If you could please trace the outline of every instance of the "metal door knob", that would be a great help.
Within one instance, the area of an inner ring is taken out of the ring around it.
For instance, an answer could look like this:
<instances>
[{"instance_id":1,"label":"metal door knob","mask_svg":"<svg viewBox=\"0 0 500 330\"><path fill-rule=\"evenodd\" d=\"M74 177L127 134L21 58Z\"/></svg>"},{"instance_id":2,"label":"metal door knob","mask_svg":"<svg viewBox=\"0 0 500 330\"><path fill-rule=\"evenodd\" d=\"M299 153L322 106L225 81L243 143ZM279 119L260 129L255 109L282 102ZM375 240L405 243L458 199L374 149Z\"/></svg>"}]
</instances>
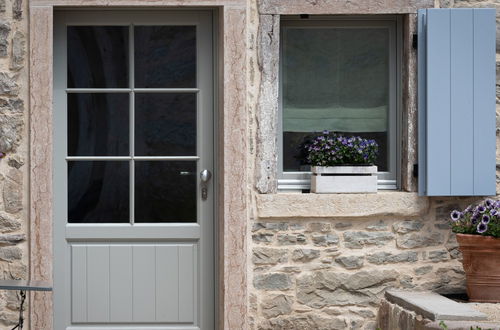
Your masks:
<instances>
[{"instance_id":1,"label":"metal door knob","mask_svg":"<svg viewBox=\"0 0 500 330\"><path fill-rule=\"evenodd\" d=\"M207 169L205 169L200 172L200 177L201 181L205 183L209 181L210 180L212 176L211 172Z\"/></svg>"}]
</instances>

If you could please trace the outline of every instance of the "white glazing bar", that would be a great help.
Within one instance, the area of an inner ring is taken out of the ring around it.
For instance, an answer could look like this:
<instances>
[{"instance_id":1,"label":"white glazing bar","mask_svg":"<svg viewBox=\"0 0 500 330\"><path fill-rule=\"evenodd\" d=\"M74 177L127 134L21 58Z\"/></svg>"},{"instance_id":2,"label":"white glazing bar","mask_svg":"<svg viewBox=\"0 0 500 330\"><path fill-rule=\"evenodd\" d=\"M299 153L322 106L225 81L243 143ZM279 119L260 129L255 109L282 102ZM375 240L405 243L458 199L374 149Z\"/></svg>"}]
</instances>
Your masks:
<instances>
[{"instance_id":1,"label":"white glazing bar","mask_svg":"<svg viewBox=\"0 0 500 330\"><path fill-rule=\"evenodd\" d=\"M135 93L197 93L199 92L199 88L134 88Z\"/></svg>"},{"instance_id":2,"label":"white glazing bar","mask_svg":"<svg viewBox=\"0 0 500 330\"><path fill-rule=\"evenodd\" d=\"M135 95L134 91L135 81L135 69L134 38L134 26L132 23L129 27L129 85L130 89L129 120L129 138L130 136L129 145L131 158L130 161L129 196L130 204L129 208L130 216L130 224L134 225L135 219L135 163L134 159L135 151Z\"/></svg>"},{"instance_id":3,"label":"white glazing bar","mask_svg":"<svg viewBox=\"0 0 500 330\"><path fill-rule=\"evenodd\" d=\"M133 91L140 93L198 93L200 89L196 88L67 88L65 93L129 93ZM130 79L133 79L134 74L131 71L130 75Z\"/></svg>"},{"instance_id":4,"label":"white glazing bar","mask_svg":"<svg viewBox=\"0 0 500 330\"><path fill-rule=\"evenodd\" d=\"M129 156L69 156L65 158L68 161L118 161L131 160L133 159L137 161L196 161L201 158L197 156L133 156L135 157Z\"/></svg>"},{"instance_id":5,"label":"white glazing bar","mask_svg":"<svg viewBox=\"0 0 500 330\"><path fill-rule=\"evenodd\" d=\"M65 93L117 93L130 93L132 89L128 88L67 88Z\"/></svg>"},{"instance_id":6,"label":"white glazing bar","mask_svg":"<svg viewBox=\"0 0 500 330\"><path fill-rule=\"evenodd\" d=\"M152 161L196 161L200 159L200 157L196 156L134 156L134 160L139 161L145 160Z\"/></svg>"},{"instance_id":7,"label":"white glazing bar","mask_svg":"<svg viewBox=\"0 0 500 330\"><path fill-rule=\"evenodd\" d=\"M118 161L131 160L131 156L69 156L65 158L68 161Z\"/></svg>"}]
</instances>

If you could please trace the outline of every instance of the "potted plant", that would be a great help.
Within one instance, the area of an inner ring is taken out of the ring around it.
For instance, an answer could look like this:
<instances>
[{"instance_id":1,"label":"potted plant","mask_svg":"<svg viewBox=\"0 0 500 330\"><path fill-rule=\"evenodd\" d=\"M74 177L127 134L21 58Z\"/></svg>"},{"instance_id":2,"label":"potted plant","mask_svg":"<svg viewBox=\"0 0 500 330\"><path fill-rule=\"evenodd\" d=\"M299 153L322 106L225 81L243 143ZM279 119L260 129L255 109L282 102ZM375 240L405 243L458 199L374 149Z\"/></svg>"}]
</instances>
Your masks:
<instances>
[{"instance_id":1,"label":"potted plant","mask_svg":"<svg viewBox=\"0 0 500 330\"><path fill-rule=\"evenodd\" d=\"M374 165L378 152L378 145L374 140L364 139L360 137L349 137L326 131L322 132L304 144L307 163L311 165L312 176L311 179L311 192L318 193L368 193L377 191L377 166Z\"/></svg>"},{"instance_id":2,"label":"potted plant","mask_svg":"<svg viewBox=\"0 0 500 330\"><path fill-rule=\"evenodd\" d=\"M463 267L466 273L467 291L468 296L471 301L482 302L492 302L496 303L500 302L500 201L496 201L488 199L474 207L469 205L463 212L457 210L451 211L451 220L453 232L457 233L457 240L459 244L459 248L463 256Z\"/></svg>"}]
</instances>

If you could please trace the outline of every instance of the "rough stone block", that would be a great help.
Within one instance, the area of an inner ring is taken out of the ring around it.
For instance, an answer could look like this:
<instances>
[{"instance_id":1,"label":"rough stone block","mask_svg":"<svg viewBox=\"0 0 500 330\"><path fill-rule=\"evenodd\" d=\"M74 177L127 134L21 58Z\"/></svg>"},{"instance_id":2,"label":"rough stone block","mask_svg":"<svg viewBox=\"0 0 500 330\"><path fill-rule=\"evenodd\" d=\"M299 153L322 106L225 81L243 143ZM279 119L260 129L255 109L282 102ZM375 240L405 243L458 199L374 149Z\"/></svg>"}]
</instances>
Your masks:
<instances>
[{"instance_id":1,"label":"rough stone block","mask_svg":"<svg viewBox=\"0 0 500 330\"><path fill-rule=\"evenodd\" d=\"M432 246L436 246L444 243L444 237L442 233L436 232L424 233L420 232L418 233L411 233L400 236L396 238L396 243L399 248L408 249L418 248Z\"/></svg>"},{"instance_id":2,"label":"rough stone block","mask_svg":"<svg viewBox=\"0 0 500 330\"><path fill-rule=\"evenodd\" d=\"M398 222L393 225L393 228L395 232L401 234L405 234L411 232L420 231L424 225L423 222L416 220L405 220L407 221Z\"/></svg>"},{"instance_id":3,"label":"rough stone block","mask_svg":"<svg viewBox=\"0 0 500 330\"><path fill-rule=\"evenodd\" d=\"M24 103L22 99L16 98L0 98L0 113L5 114L22 114L24 111Z\"/></svg>"},{"instance_id":4,"label":"rough stone block","mask_svg":"<svg viewBox=\"0 0 500 330\"><path fill-rule=\"evenodd\" d=\"M11 29L9 23L5 21L0 21L0 57L8 57L9 34Z\"/></svg>"},{"instance_id":5,"label":"rough stone block","mask_svg":"<svg viewBox=\"0 0 500 330\"><path fill-rule=\"evenodd\" d=\"M349 248L358 249L364 246L368 245L372 245L381 246L386 244L394 239L394 234L387 232L375 232L353 231L348 231L344 233L344 238L345 246Z\"/></svg>"},{"instance_id":6,"label":"rough stone block","mask_svg":"<svg viewBox=\"0 0 500 330\"><path fill-rule=\"evenodd\" d=\"M409 262L414 262L418 260L418 253L413 251L409 252L405 252L394 254L387 252L378 252L371 254L369 254L366 258L369 262L377 265L384 264L392 263Z\"/></svg>"},{"instance_id":7,"label":"rough stone block","mask_svg":"<svg viewBox=\"0 0 500 330\"><path fill-rule=\"evenodd\" d=\"M369 231L387 231L388 227L387 224L382 221L380 221L378 222L370 225L365 228Z\"/></svg>"},{"instance_id":8,"label":"rough stone block","mask_svg":"<svg viewBox=\"0 0 500 330\"><path fill-rule=\"evenodd\" d=\"M22 9L23 4L23 0L13 0L12 4L12 8L13 18L16 20L21 20L22 18L23 10Z\"/></svg>"},{"instance_id":9,"label":"rough stone block","mask_svg":"<svg viewBox=\"0 0 500 330\"><path fill-rule=\"evenodd\" d=\"M344 257L340 257L335 259L335 263L336 262L342 266L347 269L358 269L362 267L363 267L364 261L364 257L360 256L346 256Z\"/></svg>"},{"instance_id":10,"label":"rough stone block","mask_svg":"<svg viewBox=\"0 0 500 330\"><path fill-rule=\"evenodd\" d=\"M15 151L21 139L21 135L23 127L23 121L22 117L18 115L12 116L4 115L0 114L0 151L5 153ZM1 72L0 74L0 81L1 79ZM1 80L0 83L1 86Z\"/></svg>"},{"instance_id":11,"label":"rough stone block","mask_svg":"<svg viewBox=\"0 0 500 330\"><path fill-rule=\"evenodd\" d=\"M297 234L278 234L277 237L278 244L283 245L306 244L306 238L304 234L299 233Z\"/></svg>"},{"instance_id":12,"label":"rough stone block","mask_svg":"<svg viewBox=\"0 0 500 330\"><path fill-rule=\"evenodd\" d=\"M280 294L278 295L271 295L264 298L261 305L262 314L267 318L273 318L282 315L286 315L291 313L292 311L293 297L288 295Z\"/></svg>"},{"instance_id":13,"label":"rough stone block","mask_svg":"<svg viewBox=\"0 0 500 330\"><path fill-rule=\"evenodd\" d=\"M19 221L10 215L4 212L0 212L0 232L5 233L12 232L20 229L21 225Z\"/></svg>"},{"instance_id":14,"label":"rough stone block","mask_svg":"<svg viewBox=\"0 0 500 330\"><path fill-rule=\"evenodd\" d=\"M18 247L14 246L10 246L8 247L0 247L0 260L9 261L20 260L22 257L22 250Z\"/></svg>"},{"instance_id":15,"label":"rough stone block","mask_svg":"<svg viewBox=\"0 0 500 330\"><path fill-rule=\"evenodd\" d=\"M318 222L320 223L308 223L306 229L307 227L306 232L316 232L323 233L331 231L331 227L330 223Z\"/></svg>"},{"instance_id":16,"label":"rough stone block","mask_svg":"<svg viewBox=\"0 0 500 330\"><path fill-rule=\"evenodd\" d=\"M255 289L264 290L286 290L291 288L292 284L291 280L290 275L282 273L270 273L266 274L259 274L255 276L253 281Z\"/></svg>"},{"instance_id":17,"label":"rough stone block","mask_svg":"<svg viewBox=\"0 0 500 330\"><path fill-rule=\"evenodd\" d=\"M297 298L299 302L313 308L321 308L328 306L362 305L367 306L379 300L381 294L389 283L396 281L398 275L397 271L381 270L366 271L362 271L354 273L340 273L336 271L327 271L323 270L308 274L303 275L297 278Z\"/></svg>"},{"instance_id":18,"label":"rough stone block","mask_svg":"<svg viewBox=\"0 0 500 330\"><path fill-rule=\"evenodd\" d=\"M266 223L260 222L258 222L253 224L252 229L253 232L261 230L266 230L274 232L280 231L284 231L288 229L288 223L282 222L270 222Z\"/></svg>"},{"instance_id":19,"label":"rough stone block","mask_svg":"<svg viewBox=\"0 0 500 330\"><path fill-rule=\"evenodd\" d=\"M0 72L0 95L17 96L19 93L19 86L16 80L16 76L9 75L8 73L4 72Z\"/></svg>"},{"instance_id":20,"label":"rough stone block","mask_svg":"<svg viewBox=\"0 0 500 330\"><path fill-rule=\"evenodd\" d=\"M449 254L447 250L436 250L434 251L430 251L428 254L428 259L432 261L433 262L437 262L449 260L450 258Z\"/></svg>"},{"instance_id":21,"label":"rough stone block","mask_svg":"<svg viewBox=\"0 0 500 330\"><path fill-rule=\"evenodd\" d=\"M312 240L314 245L319 246L328 246L338 244L339 240L339 237L335 234L314 234L310 236Z\"/></svg>"},{"instance_id":22,"label":"rough stone block","mask_svg":"<svg viewBox=\"0 0 500 330\"><path fill-rule=\"evenodd\" d=\"M423 275L427 274L431 272L433 268L433 266L427 265L429 266L425 266L419 267L414 269L414 273L417 275Z\"/></svg>"},{"instance_id":23,"label":"rough stone block","mask_svg":"<svg viewBox=\"0 0 500 330\"><path fill-rule=\"evenodd\" d=\"M26 50L26 39L23 33L17 30L14 34L12 41L12 55L10 59L10 68L13 70L19 70L24 67L25 62Z\"/></svg>"},{"instance_id":24,"label":"rough stone block","mask_svg":"<svg viewBox=\"0 0 500 330\"><path fill-rule=\"evenodd\" d=\"M12 182L6 182L3 189L3 195L4 207L6 212L11 214L15 214L22 210L23 207L22 202L22 185L18 183Z\"/></svg>"},{"instance_id":25,"label":"rough stone block","mask_svg":"<svg viewBox=\"0 0 500 330\"><path fill-rule=\"evenodd\" d=\"M0 235L0 245L17 245L17 244L26 240L26 235L24 234L7 234L3 235Z\"/></svg>"},{"instance_id":26,"label":"rough stone block","mask_svg":"<svg viewBox=\"0 0 500 330\"><path fill-rule=\"evenodd\" d=\"M321 255L319 250L309 249L295 249L292 254L292 260L296 261L307 262L317 258Z\"/></svg>"},{"instance_id":27,"label":"rough stone block","mask_svg":"<svg viewBox=\"0 0 500 330\"><path fill-rule=\"evenodd\" d=\"M285 262L288 260L288 251L284 249L266 248L261 247L253 248L252 262L256 265L271 264L275 264Z\"/></svg>"},{"instance_id":28,"label":"rough stone block","mask_svg":"<svg viewBox=\"0 0 500 330\"><path fill-rule=\"evenodd\" d=\"M340 317L325 317L312 313L308 314L283 316L268 320L265 321L259 325L258 330L344 330L349 328L344 318Z\"/></svg>"},{"instance_id":29,"label":"rough stone block","mask_svg":"<svg viewBox=\"0 0 500 330\"><path fill-rule=\"evenodd\" d=\"M269 243L273 241L274 235L269 233L258 233L252 235L252 240L257 243Z\"/></svg>"}]
</instances>

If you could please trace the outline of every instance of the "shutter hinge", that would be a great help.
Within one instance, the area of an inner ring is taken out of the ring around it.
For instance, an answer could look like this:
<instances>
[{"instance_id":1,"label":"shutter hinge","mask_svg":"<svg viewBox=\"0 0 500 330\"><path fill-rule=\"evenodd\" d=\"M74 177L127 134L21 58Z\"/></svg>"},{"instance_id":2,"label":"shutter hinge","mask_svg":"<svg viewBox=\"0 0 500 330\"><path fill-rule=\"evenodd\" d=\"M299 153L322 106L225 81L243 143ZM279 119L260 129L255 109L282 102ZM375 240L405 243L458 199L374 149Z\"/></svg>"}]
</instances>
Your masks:
<instances>
[{"instance_id":1,"label":"shutter hinge","mask_svg":"<svg viewBox=\"0 0 500 330\"><path fill-rule=\"evenodd\" d=\"M417 34L413 34L412 37L412 45L413 49L418 49L418 36Z\"/></svg>"},{"instance_id":2,"label":"shutter hinge","mask_svg":"<svg viewBox=\"0 0 500 330\"><path fill-rule=\"evenodd\" d=\"M418 178L418 164L414 164L413 167L413 177Z\"/></svg>"}]
</instances>

